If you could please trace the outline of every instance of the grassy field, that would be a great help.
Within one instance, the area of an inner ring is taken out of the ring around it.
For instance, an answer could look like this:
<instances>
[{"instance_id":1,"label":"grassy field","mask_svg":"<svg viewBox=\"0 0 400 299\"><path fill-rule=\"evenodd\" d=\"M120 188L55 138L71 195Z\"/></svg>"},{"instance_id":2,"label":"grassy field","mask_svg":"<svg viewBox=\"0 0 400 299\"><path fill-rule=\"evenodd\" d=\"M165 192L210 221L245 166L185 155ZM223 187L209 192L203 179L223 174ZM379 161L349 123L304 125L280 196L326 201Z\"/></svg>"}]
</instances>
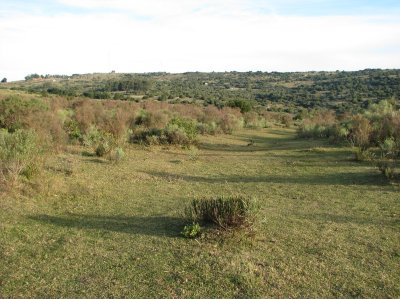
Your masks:
<instances>
[{"instance_id":1,"label":"grassy field","mask_svg":"<svg viewBox=\"0 0 400 299\"><path fill-rule=\"evenodd\" d=\"M124 160L117 164L82 153L84 148L70 147L68 152L48 160L40 195L1 198L0 203L0 297L9 298L295 298L349 297L360 298L400 298L400 208L399 187L388 183L371 164L352 161L351 149L334 147L322 141L295 140L294 130L271 128L257 131L244 130L230 136L202 137L199 150L129 147ZM193 198L229 194L245 194L257 197L261 205L260 221L255 234L232 233L225 236L213 235L197 240L184 239L180 234L185 224L182 215L184 206ZM252 139L255 145L247 146Z\"/></svg>"}]
</instances>

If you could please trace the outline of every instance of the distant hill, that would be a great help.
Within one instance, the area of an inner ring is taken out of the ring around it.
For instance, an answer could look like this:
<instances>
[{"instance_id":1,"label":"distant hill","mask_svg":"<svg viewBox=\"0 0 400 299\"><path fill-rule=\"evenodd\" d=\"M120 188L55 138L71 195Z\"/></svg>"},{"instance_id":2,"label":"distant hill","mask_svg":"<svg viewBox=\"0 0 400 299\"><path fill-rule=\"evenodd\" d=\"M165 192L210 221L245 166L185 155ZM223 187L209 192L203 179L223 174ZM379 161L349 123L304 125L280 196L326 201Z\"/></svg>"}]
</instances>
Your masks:
<instances>
[{"instance_id":1,"label":"distant hill","mask_svg":"<svg viewBox=\"0 0 400 299\"><path fill-rule=\"evenodd\" d=\"M163 101L176 102L194 102L224 106L229 101L237 99L251 101L256 105L263 106L272 111L282 111L294 113L302 109L326 108L335 110L339 113L349 111L357 112L380 100L387 99L399 103L400 95L400 70L367 69L362 71L346 72L342 71L330 72L291 72L287 73L271 72L244 72L206 73L196 72L179 74L161 73L130 74L118 73L75 74L71 76L59 75L28 75L25 81L7 83L7 88L45 94L56 94L73 97L82 96L99 99L133 100L137 101L153 98Z\"/></svg>"}]
</instances>

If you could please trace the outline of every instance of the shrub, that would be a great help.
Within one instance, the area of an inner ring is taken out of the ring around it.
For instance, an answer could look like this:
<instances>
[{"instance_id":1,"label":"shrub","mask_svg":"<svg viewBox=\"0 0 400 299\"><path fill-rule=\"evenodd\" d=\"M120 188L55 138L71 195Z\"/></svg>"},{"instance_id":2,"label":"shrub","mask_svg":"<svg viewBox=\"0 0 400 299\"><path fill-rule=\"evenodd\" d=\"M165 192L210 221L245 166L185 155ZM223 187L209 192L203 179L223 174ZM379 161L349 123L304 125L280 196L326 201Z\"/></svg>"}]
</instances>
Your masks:
<instances>
[{"instance_id":1,"label":"shrub","mask_svg":"<svg viewBox=\"0 0 400 299\"><path fill-rule=\"evenodd\" d=\"M187 134L184 129L177 126L171 125L173 126L168 126L164 131L165 136L168 144L175 145L180 145L186 147L190 145L194 142L194 139L190 138Z\"/></svg>"},{"instance_id":2,"label":"shrub","mask_svg":"<svg viewBox=\"0 0 400 299\"><path fill-rule=\"evenodd\" d=\"M358 147L362 150L366 150L370 145L370 136L372 131L372 127L368 119L361 115L356 115L353 119L351 125L350 133L349 136L350 140L353 145Z\"/></svg>"},{"instance_id":3,"label":"shrub","mask_svg":"<svg viewBox=\"0 0 400 299\"><path fill-rule=\"evenodd\" d=\"M196 121L182 118L173 118L169 123L166 129L171 128L177 128L182 129L187 137L190 141L194 141L196 139L197 135L197 125Z\"/></svg>"},{"instance_id":4,"label":"shrub","mask_svg":"<svg viewBox=\"0 0 400 299\"><path fill-rule=\"evenodd\" d=\"M165 112L161 111L151 111L141 110L137 116L135 120L135 124L138 125L144 126L148 128L159 128L159 129L163 128L167 125L168 121L168 116Z\"/></svg>"},{"instance_id":5,"label":"shrub","mask_svg":"<svg viewBox=\"0 0 400 299\"><path fill-rule=\"evenodd\" d=\"M40 152L37 134L32 131L17 130L13 134L5 130L0 130L0 169L1 181L15 183L18 179L20 175L24 175L25 177L29 178L39 171L39 156Z\"/></svg>"},{"instance_id":6,"label":"shrub","mask_svg":"<svg viewBox=\"0 0 400 299\"><path fill-rule=\"evenodd\" d=\"M293 116L289 114L282 114L281 118L281 122L286 128L290 128L292 126L293 122Z\"/></svg>"},{"instance_id":7,"label":"shrub","mask_svg":"<svg viewBox=\"0 0 400 299\"><path fill-rule=\"evenodd\" d=\"M390 180L395 178L396 176L396 166L397 168L396 161L394 160L381 160L377 162L377 166L379 170L386 178Z\"/></svg>"},{"instance_id":8,"label":"shrub","mask_svg":"<svg viewBox=\"0 0 400 299\"><path fill-rule=\"evenodd\" d=\"M242 127L243 127L243 122L239 118L232 114L227 114L223 116L219 123L220 126L222 131L227 134L232 134L233 131Z\"/></svg>"},{"instance_id":9,"label":"shrub","mask_svg":"<svg viewBox=\"0 0 400 299\"><path fill-rule=\"evenodd\" d=\"M66 132L68 136L71 141L81 141L81 140L83 137L82 133L80 129L79 124L77 121L73 120L68 120L64 122L64 129Z\"/></svg>"},{"instance_id":10,"label":"shrub","mask_svg":"<svg viewBox=\"0 0 400 299\"><path fill-rule=\"evenodd\" d=\"M186 225L184 228L182 233L184 237L189 238L195 238L199 236L200 236L201 232L201 226L197 223L192 223L194 224Z\"/></svg>"},{"instance_id":11,"label":"shrub","mask_svg":"<svg viewBox=\"0 0 400 299\"><path fill-rule=\"evenodd\" d=\"M245 100L235 99L237 100L232 100L227 103L228 106L234 108L239 108L242 114L243 113L250 112L252 109L252 104L249 100Z\"/></svg>"},{"instance_id":12,"label":"shrub","mask_svg":"<svg viewBox=\"0 0 400 299\"><path fill-rule=\"evenodd\" d=\"M375 156L373 152L368 149L364 149L359 147L357 147L354 153L355 155L355 161L371 161L375 159Z\"/></svg>"},{"instance_id":13,"label":"shrub","mask_svg":"<svg viewBox=\"0 0 400 299\"><path fill-rule=\"evenodd\" d=\"M122 148L121 147L117 147L113 152L110 158L114 161L117 162L121 161L124 158L125 154Z\"/></svg>"},{"instance_id":14,"label":"shrub","mask_svg":"<svg viewBox=\"0 0 400 299\"><path fill-rule=\"evenodd\" d=\"M197 131L197 124L194 120L190 120L178 118L173 118L164 129L153 128L147 129L139 129L134 132L130 139L131 142L136 143L144 144L149 146L154 145L170 144L171 145L180 145L186 147L196 143Z\"/></svg>"},{"instance_id":15,"label":"shrub","mask_svg":"<svg viewBox=\"0 0 400 299\"><path fill-rule=\"evenodd\" d=\"M216 123L214 122L209 123L211 124L203 123L198 123L197 126L197 132L202 135L208 134L213 135L214 135L217 133L218 127Z\"/></svg>"},{"instance_id":16,"label":"shrub","mask_svg":"<svg viewBox=\"0 0 400 299\"><path fill-rule=\"evenodd\" d=\"M10 131L14 131L20 129L28 127L27 122L27 116L43 111L47 110L48 108L46 104L43 101L35 99L25 99L20 96L10 96L5 99L0 101L0 128L4 128Z\"/></svg>"},{"instance_id":17,"label":"shrub","mask_svg":"<svg viewBox=\"0 0 400 299\"><path fill-rule=\"evenodd\" d=\"M161 129L151 128L153 129L139 129L133 132L133 133L130 138L130 142L148 145L158 145L162 144L167 143L167 140L163 130Z\"/></svg>"},{"instance_id":18,"label":"shrub","mask_svg":"<svg viewBox=\"0 0 400 299\"><path fill-rule=\"evenodd\" d=\"M297 132L297 133L300 138L326 138L331 136L333 132L333 128L336 124L336 117L333 111L327 110L323 110L319 111L316 111L312 117L307 119L304 119Z\"/></svg>"},{"instance_id":19,"label":"shrub","mask_svg":"<svg viewBox=\"0 0 400 299\"><path fill-rule=\"evenodd\" d=\"M244 113L243 118L244 116L244 126L248 128L261 128L266 126L266 123L265 118L261 117L260 116L259 114L253 111L251 112Z\"/></svg>"},{"instance_id":20,"label":"shrub","mask_svg":"<svg viewBox=\"0 0 400 299\"><path fill-rule=\"evenodd\" d=\"M192 219L193 222L201 222L205 224L214 224L223 229L243 227L252 225L255 219L255 210L256 206L254 200L250 198L242 196L235 196L227 197L222 196L208 199L194 199L186 210L187 216Z\"/></svg>"},{"instance_id":21,"label":"shrub","mask_svg":"<svg viewBox=\"0 0 400 299\"><path fill-rule=\"evenodd\" d=\"M95 151L96 156L101 157L111 153L115 148L116 150L117 145L116 141L112 135L108 133L103 133L101 136L100 140L97 144Z\"/></svg>"},{"instance_id":22,"label":"shrub","mask_svg":"<svg viewBox=\"0 0 400 299\"><path fill-rule=\"evenodd\" d=\"M343 124L336 124L330 128L329 138L331 143L339 143L347 140L349 133L349 131L347 127Z\"/></svg>"},{"instance_id":23,"label":"shrub","mask_svg":"<svg viewBox=\"0 0 400 299\"><path fill-rule=\"evenodd\" d=\"M101 131L95 127L92 126L89 130L87 134L85 134L82 138L84 146L89 146L93 148L95 153L97 157L102 157L108 154L111 154L112 151L116 149L118 145L116 139L112 134Z\"/></svg>"},{"instance_id":24,"label":"shrub","mask_svg":"<svg viewBox=\"0 0 400 299\"><path fill-rule=\"evenodd\" d=\"M386 178L391 179L395 179L398 175L396 170L398 166L398 161L400 154L400 146L396 142L394 138L387 138L384 142L380 144L381 152L381 159L377 163L377 167Z\"/></svg>"}]
</instances>

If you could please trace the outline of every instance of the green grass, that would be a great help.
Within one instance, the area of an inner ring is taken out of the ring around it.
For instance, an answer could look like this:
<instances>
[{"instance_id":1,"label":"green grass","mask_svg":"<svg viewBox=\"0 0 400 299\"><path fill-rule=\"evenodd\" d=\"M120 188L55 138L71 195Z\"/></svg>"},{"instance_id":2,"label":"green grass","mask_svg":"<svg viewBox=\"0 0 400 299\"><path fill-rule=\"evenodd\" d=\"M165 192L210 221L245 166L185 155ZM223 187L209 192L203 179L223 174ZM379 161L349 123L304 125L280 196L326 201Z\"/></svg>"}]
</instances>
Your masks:
<instances>
[{"instance_id":1,"label":"green grass","mask_svg":"<svg viewBox=\"0 0 400 299\"><path fill-rule=\"evenodd\" d=\"M116 164L100 158L82 154L83 148L71 147L69 152L49 160L39 196L20 195L0 198L0 297L11 298L297 298L349 297L360 298L398 298L400 294L400 214L399 187L388 183L374 166L364 162L355 162L350 149L333 147L321 141L307 141L294 138L294 131L283 129L267 129L256 131L242 131L232 136L202 137L199 151L157 148L149 149L133 146L127 148L124 160ZM185 224L183 209L193 198L239 194L257 197L261 208L261 218L254 236L238 232L223 236L217 235L198 240L185 239L181 234ZM248 146L251 139L255 145Z\"/></svg>"}]
</instances>

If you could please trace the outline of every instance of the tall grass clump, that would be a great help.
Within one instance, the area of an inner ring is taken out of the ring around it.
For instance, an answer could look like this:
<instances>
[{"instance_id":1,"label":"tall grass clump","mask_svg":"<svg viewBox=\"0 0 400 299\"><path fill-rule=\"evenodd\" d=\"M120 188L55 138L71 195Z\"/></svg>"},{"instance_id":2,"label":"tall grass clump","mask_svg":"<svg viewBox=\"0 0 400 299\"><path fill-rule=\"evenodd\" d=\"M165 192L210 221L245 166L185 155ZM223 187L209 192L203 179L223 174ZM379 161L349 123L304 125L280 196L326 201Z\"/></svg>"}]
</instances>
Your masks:
<instances>
[{"instance_id":1,"label":"tall grass clump","mask_svg":"<svg viewBox=\"0 0 400 299\"><path fill-rule=\"evenodd\" d=\"M219 197L210 198L194 199L186 209L186 215L195 223L199 222L206 225L211 224L223 229L249 227L254 224L256 217L257 207L254 199L243 196L217 196Z\"/></svg>"}]
</instances>

